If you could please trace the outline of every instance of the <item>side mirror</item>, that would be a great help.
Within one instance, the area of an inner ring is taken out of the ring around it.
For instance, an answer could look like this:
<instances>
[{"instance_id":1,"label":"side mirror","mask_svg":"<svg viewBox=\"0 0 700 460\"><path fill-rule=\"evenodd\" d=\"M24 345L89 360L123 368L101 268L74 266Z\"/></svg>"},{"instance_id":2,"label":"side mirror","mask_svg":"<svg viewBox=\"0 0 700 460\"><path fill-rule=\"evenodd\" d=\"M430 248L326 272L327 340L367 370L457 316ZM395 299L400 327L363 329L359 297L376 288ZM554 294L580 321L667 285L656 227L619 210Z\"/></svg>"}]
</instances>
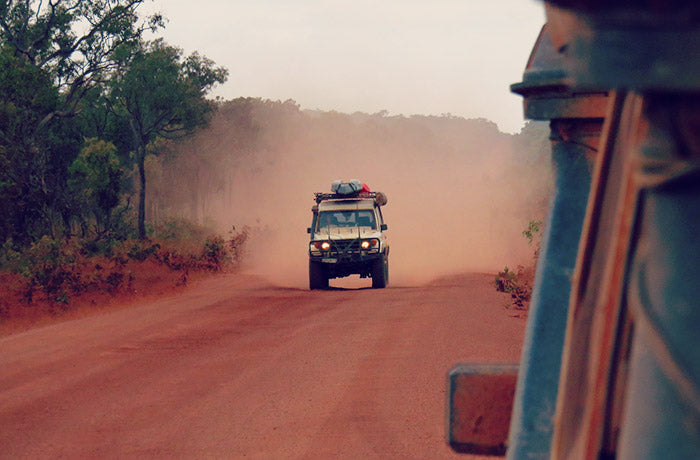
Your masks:
<instances>
[{"instance_id":1,"label":"side mirror","mask_svg":"<svg viewBox=\"0 0 700 460\"><path fill-rule=\"evenodd\" d=\"M311 228L310 227L306 229L309 234L311 233Z\"/></svg>"},{"instance_id":2,"label":"side mirror","mask_svg":"<svg viewBox=\"0 0 700 460\"><path fill-rule=\"evenodd\" d=\"M388 228L387 224L381 224L381 227L380 227L382 231L386 231Z\"/></svg>"},{"instance_id":3,"label":"side mirror","mask_svg":"<svg viewBox=\"0 0 700 460\"><path fill-rule=\"evenodd\" d=\"M513 407L517 376L519 368L518 364L462 364L456 366L448 373L447 384L447 441L453 450L459 453L466 453L479 455L504 456L506 452L511 414Z\"/></svg>"}]
</instances>

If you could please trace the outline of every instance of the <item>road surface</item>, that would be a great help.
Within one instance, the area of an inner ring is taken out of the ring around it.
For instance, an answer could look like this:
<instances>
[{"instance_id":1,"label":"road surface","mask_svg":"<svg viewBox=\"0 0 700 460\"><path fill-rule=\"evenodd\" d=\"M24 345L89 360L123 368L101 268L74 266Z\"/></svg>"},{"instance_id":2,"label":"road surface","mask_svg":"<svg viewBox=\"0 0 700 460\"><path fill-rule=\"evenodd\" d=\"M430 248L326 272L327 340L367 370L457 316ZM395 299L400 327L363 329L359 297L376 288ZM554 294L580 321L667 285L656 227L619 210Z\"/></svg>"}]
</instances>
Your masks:
<instances>
[{"instance_id":1,"label":"road surface","mask_svg":"<svg viewBox=\"0 0 700 460\"><path fill-rule=\"evenodd\" d=\"M445 278L428 286L316 291L275 287L253 275L228 275L205 280L181 294L142 305L60 323L0 338L0 458L135 458L388 459L415 459L469 458L451 453L444 440L445 374L457 362L518 362L525 322L504 306L508 298L492 289L493 275L470 274Z\"/></svg>"}]
</instances>

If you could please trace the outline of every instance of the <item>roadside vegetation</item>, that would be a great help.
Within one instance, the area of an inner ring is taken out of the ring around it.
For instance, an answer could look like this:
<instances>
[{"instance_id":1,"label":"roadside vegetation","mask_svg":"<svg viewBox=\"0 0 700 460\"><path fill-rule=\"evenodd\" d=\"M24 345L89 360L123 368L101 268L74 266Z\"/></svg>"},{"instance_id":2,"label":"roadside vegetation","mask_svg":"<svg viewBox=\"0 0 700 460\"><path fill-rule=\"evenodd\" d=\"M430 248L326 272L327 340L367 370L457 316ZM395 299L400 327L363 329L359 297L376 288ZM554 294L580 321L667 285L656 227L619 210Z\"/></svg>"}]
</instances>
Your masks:
<instances>
[{"instance_id":1,"label":"roadside vegetation","mask_svg":"<svg viewBox=\"0 0 700 460\"><path fill-rule=\"evenodd\" d=\"M542 221L538 220L533 220L528 223L528 227L521 233L527 240L529 246L533 249L533 257L531 262L527 266L518 265L515 270L511 269L507 266L495 276L494 282L497 291L510 294L511 300L509 307L521 310L528 310L531 298L536 267L540 252L542 233Z\"/></svg>"},{"instance_id":2,"label":"roadside vegetation","mask_svg":"<svg viewBox=\"0 0 700 460\"><path fill-rule=\"evenodd\" d=\"M4 214L0 222L0 275L4 284L0 304L0 318L10 317L39 304L67 307L73 299L95 292L115 293L132 290L144 264L158 265L177 273L178 283L185 283L193 271L220 271L239 262L247 228L226 236L210 236L211 231L185 222L170 221L148 226L146 216L146 158L159 155L169 143L188 137L208 123L217 105L205 97L214 85L225 82L228 72L196 52L186 57L181 50L159 39L148 40L149 34L165 26L163 17L139 15L143 0L55 0L50 2L11 0L0 4L0 125L0 206Z\"/></svg>"},{"instance_id":3,"label":"roadside vegetation","mask_svg":"<svg viewBox=\"0 0 700 460\"><path fill-rule=\"evenodd\" d=\"M244 257L245 246L250 230L246 227L239 230L234 228L225 236L209 233L206 229L184 222L169 222L169 233L158 239L103 239L74 237L63 239L53 239L46 235L24 248L14 248L9 239L0 250L0 295L0 320L13 320L17 321L34 320L46 314L53 315L99 301L108 303L113 298L124 300L156 292L160 289L168 292L208 273L232 272L238 269Z\"/></svg>"}]
</instances>

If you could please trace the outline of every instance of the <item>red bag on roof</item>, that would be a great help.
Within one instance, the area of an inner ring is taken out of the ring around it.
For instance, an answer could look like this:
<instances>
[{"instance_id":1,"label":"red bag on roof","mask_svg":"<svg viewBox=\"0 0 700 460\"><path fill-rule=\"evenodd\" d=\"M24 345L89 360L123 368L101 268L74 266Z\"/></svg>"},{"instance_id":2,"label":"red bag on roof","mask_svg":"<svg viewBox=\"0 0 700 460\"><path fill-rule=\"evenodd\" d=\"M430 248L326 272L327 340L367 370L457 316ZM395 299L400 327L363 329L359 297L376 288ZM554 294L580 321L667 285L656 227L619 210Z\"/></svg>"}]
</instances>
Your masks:
<instances>
[{"instance_id":1,"label":"red bag on roof","mask_svg":"<svg viewBox=\"0 0 700 460\"><path fill-rule=\"evenodd\" d=\"M369 193L370 191L370 189L368 185L364 183L363 182L361 192L365 192Z\"/></svg>"}]
</instances>

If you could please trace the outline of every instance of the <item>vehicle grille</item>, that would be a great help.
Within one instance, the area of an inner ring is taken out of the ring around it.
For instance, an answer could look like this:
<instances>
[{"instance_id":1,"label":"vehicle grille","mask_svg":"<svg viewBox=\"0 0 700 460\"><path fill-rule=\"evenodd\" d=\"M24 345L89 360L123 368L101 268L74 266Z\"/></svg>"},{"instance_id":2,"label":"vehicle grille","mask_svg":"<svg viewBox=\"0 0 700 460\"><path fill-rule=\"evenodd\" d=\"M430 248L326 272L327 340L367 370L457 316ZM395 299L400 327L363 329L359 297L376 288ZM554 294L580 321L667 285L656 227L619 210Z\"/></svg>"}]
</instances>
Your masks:
<instances>
[{"instance_id":1,"label":"vehicle grille","mask_svg":"<svg viewBox=\"0 0 700 460\"><path fill-rule=\"evenodd\" d=\"M360 254L360 239L352 239L350 240L331 240L330 256L335 257L341 260L344 259L357 259Z\"/></svg>"}]
</instances>

